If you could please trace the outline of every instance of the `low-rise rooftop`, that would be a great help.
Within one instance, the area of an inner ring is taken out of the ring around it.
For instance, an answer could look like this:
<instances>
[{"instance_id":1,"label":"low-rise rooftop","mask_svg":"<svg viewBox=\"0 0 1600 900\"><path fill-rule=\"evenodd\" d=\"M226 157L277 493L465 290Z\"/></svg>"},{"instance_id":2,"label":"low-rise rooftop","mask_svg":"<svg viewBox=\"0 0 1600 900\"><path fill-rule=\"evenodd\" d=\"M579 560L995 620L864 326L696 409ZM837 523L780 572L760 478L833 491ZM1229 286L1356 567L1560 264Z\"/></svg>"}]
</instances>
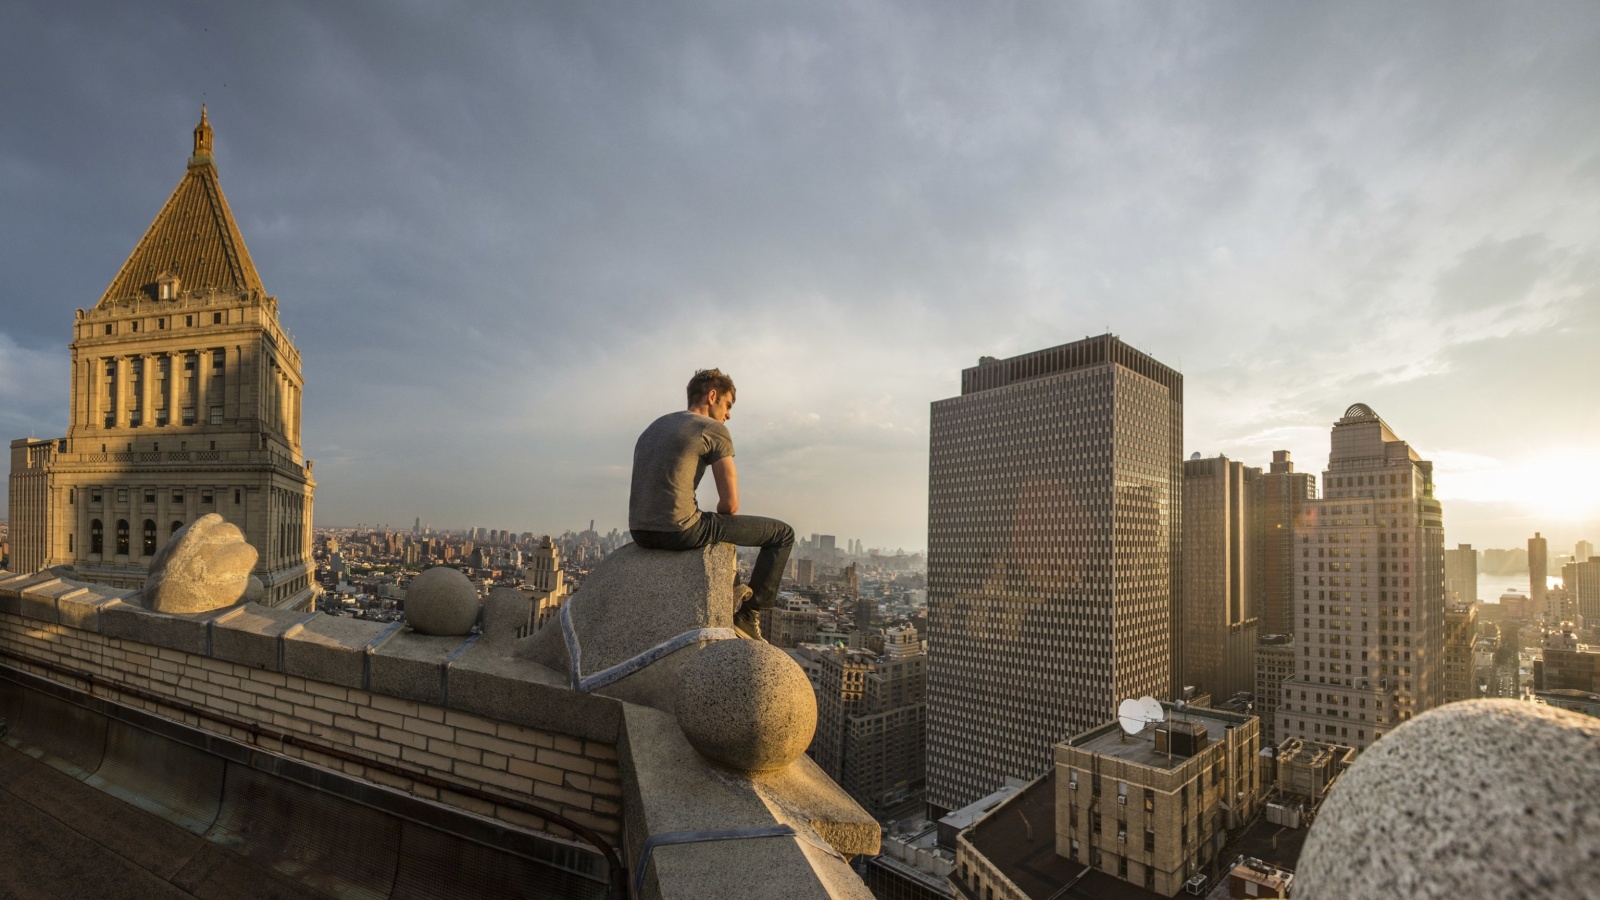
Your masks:
<instances>
[{"instance_id":1,"label":"low-rise rooftop","mask_svg":"<svg viewBox=\"0 0 1600 900\"><path fill-rule=\"evenodd\" d=\"M1078 735L1066 741L1067 745L1103 756L1115 758L1156 769L1172 769L1185 763L1190 755L1157 749L1157 730L1176 722L1180 729L1185 723L1203 726L1207 733L1207 744L1216 742L1229 729L1247 724L1254 717L1205 707L1187 706L1180 712L1171 704L1161 703L1168 716L1165 723L1147 726L1141 733L1130 735L1115 721Z\"/></svg>"}]
</instances>

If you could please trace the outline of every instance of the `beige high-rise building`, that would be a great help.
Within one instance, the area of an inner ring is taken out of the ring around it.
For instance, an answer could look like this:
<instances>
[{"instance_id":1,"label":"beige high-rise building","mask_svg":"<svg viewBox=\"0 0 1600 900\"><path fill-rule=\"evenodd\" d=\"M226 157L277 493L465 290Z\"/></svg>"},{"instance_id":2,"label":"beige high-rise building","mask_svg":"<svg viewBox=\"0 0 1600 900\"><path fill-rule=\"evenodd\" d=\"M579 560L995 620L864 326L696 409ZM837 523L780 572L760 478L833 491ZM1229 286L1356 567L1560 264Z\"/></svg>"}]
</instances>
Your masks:
<instances>
[{"instance_id":1,"label":"beige high-rise building","mask_svg":"<svg viewBox=\"0 0 1600 900\"><path fill-rule=\"evenodd\" d=\"M1445 554L1445 591L1448 599L1453 598L1452 602L1477 603L1478 553L1470 544L1460 544L1454 549L1446 549Z\"/></svg>"},{"instance_id":2,"label":"beige high-rise building","mask_svg":"<svg viewBox=\"0 0 1600 900\"><path fill-rule=\"evenodd\" d=\"M1122 698L1143 696L1172 697L1175 606L1181 585L1182 375L1108 334L1003 360L986 357L962 373L961 395L932 403L930 437L928 601L928 777L930 805L955 810L1000 788L1007 777L1030 779L1049 769L1055 743L1107 721Z\"/></svg>"},{"instance_id":3,"label":"beige high-rise building","mask_svg":"<svg viewBox=\"0 0 1600 900\"><path fill-rule=\"evenodd\" d=\"M1220 456L1212 458L1192 458L1183 465L1183 556L1180 653L1181 685L1198 688L1221 702L1241 692L1254 692L1256 678L1254 659L1260 621L1258 590L1259 534L1256 524L1261 470Z\"/></svg>"},{"instance_id":4,"label":"beige high-rise building","mask_svg":"<svg viewBox=\"0 0 1600 900\"><path fill-rule=\"evenodd\" d=\"M223 195L212 155L212 130L203 111L185 174L95 307L76 312L71 349L71 407L68 434L63 439L12 441L10 513L18 572L70 564L83 579L123 587L142 587L152 555L182 526L207 513L217 513L239 527L260 556L254 573L266 588L266 603L298 608L312 599L312 470L301 449L302 361L279 321L277 298L267 295Z\"/></svg>"},{"instance_id":5,"label":"beige high-rise building","mask_svg":"<svg viewBox=\"0 0 1600 900\"><path fill-rule=\"evenodd\" d=\"M1563 565L1562 574L1564 588L1571 595L1577 614L1583 621L1586 628L1600 625L1600 557L1592 556Z\"/></svg>"},{"instance_id":6,"label":"beige high-rise building","mask_svg":"<svg viewBox=\"0 0 1600 900\"><path fill-rule=\"evenodd\" d=\"M1328 468L1322 479L1324 498L1310 503L1305 523L1295 531L1299 568L1298 673L1284 683L1277 736L1334 741L1361 750L1405 720L1443 703L1444 581L1442 512L1433 494L1432 463L1424 460L1365 404L1354 404L1333 427Z\"/></svg>"},{"instance_id":7,"label":"beige high-rise building","mask_svg":"<svg viewBox=\"0 0 1600 900\"><path fill-rule=\"evenodd\" d=\"M1297 672L1297 647L1291 634L1262 635L1256 650L1255 663L1256 668L1255 713L1259 718L1263 744L1269 746L1276 746L1278 718L1277 711L1283 692L1283 682Z\"/></svg>"},{"instance_id":8,"label":"beige high-rise building","mask_svg":"<svg viewBox=\"0 0 1600 900\"><path fill-rule=\"evenodd\" d=\"M839 649L818 653L818 722L811 749L815 762L876 817L886 818L908 805L917 805L925 788L925 663L921 640L914 628L902 626L888 628L884 635L884 653Z\"/></svg>"},{"instance_id":9,"label":"beige high-rise building","mask_svg":"<svg viewBox=\"0 0 1600 900\"><path fill-rule=\"evenodd\" d=\"M1546 610L1546 593L1548 585L1548 542L1537 531L1534 536L1528 540L1527 553L1530 584L1530 593L1529 597L1533 609L1537 611Z\"/></svg>"},{"instance_id":10,"label":"beige high-rise building","mask_svg":"<svg viewBox=\"0 0 1600 900\"><path fill-rule=\"evenodd\" d=\"M1473 655L1476 640L1477 622L1477 607L1472 601L1453 603L1447 607L1445 618L1445 633L1443 649L1444 699L1446 703L1476 698L1477 694Z\"/></svg>"},{"instance_id":11,"label":"beige high-rise building","mask_svg":"<svg viewBox=\"0 0 1600 900\"><path fill-rule=\"evenodd\" d=\"M1306 502L1316 499L1316 483L1314 474L1295 472L1289 450L1273 451L1273 460L1268 471L1261 476L1257 493L1256 529L1258 533L1258 560L1261 630L1263 634L1293 634L1296 573L1293 533L1295 525L1304 513Z\"/></svg>"}]
</instances>

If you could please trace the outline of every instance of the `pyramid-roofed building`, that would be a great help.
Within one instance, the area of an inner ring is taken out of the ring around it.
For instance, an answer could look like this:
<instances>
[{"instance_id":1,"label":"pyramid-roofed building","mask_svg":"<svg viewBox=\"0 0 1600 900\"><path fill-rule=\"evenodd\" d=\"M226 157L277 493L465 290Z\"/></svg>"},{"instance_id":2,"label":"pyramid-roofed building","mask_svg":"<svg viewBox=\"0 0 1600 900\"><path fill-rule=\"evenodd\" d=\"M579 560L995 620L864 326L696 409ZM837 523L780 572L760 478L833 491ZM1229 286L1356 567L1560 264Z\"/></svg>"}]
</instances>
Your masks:
<instances>
[{"instance_id":1,"label":"pyramid-roofed building","mask_svg":"<svg viewBox=\"0 0 1600 900\"><path fill-rule=\"evenodd\" d=\"M97 304L77 311L73 335L70 427L64 439L12 441L10 512L16 569L26 572L67 565L81 578L118 587L141 588L154 552L185 524L215 512L239 527L261 555L254 571L268 604L301 608L310 603L313 588L310 534L314 482L310 465L302 456L300 426L303 383L299 353L278 320L277 299L267 294L222 190L213 156L213 131L203 108L185 173Z\"/></svg>"}]
</instances>

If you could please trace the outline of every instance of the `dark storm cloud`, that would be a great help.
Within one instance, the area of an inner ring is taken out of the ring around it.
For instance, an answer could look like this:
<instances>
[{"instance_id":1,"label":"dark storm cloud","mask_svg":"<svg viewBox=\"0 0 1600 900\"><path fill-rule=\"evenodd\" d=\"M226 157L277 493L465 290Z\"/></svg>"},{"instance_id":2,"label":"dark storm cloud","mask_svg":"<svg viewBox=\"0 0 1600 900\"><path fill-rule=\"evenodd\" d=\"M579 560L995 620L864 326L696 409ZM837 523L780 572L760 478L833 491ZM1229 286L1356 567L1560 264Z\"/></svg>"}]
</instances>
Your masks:
<instances>
[{"instance_id":1,"label":"dark storm cloud","mask_svg":"<svg viewBox=\"0 0 1600 900\"><path fill-rule=\"evenodd\" d=\"M1600 144L1590 108L1600 75L1599 16L1590 5L746 3L664 4L64 4L0 11L0 87L6 98L0 177L8 240L0 243L0 372L28 370L63 352L72 307L93 305L181 174L200 101L210 104L222 180L254 258L305 356L307 454L319 458L319 521L409 521L552 529L593 517L619 525L629 447L642 420L674 403L690 368L718 363L741 378L735 426L751 492L798 524L910 547L922 541L927 401L956 392L958 370L981 354L1010 354L1110 329L1188 373L1190 444L1255 457L1291 436L1304 459L1325 451L1325 426L1346 404L1462 365L1451 350L1551 328L1556 295L1593 286L1571 261L1594 256ZM34 376L39 388L0 387L0 424L64 430L66 384ZM1428 419L1395 426L1455 446L1446 422Z\"/></svg>"}]
</instances>

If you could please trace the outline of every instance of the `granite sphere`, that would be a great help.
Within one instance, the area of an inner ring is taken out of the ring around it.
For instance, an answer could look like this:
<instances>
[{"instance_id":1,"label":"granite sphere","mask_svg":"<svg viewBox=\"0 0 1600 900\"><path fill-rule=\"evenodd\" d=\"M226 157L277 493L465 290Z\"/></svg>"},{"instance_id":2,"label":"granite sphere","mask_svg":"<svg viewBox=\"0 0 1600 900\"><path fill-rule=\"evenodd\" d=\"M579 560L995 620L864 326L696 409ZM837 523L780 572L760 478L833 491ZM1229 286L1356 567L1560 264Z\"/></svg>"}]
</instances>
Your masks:
<instances>
[{"instance_id":1,"label":"granite sphere","mask_svg":"<svg viewBox=\"0 0 1600 900\"><path fill-rule=\"evenodd\" d=\"M804 753L813 736L818 719L814 692L804 671L787 653L763 641L729 639L710 644L693 657L682 669L674 703L679 725L692 746L707 758L738 770L761 772L784 768Z\"/></svg>"},{"instance_id":2,"label":"granite sphere","mask_svg":"<svg viewBox=\"0 0 1600 900\"><path fill-rule=\"evenodd\" d=\"M415 632L439 636L457 636L469 634L478 618L480 606L475 586L461 571L441 566L425 570L411 581L405 594L405 621Z\"/></svg>"},{"instance_id":3,"label":"granite sphere","mask_svg":"<svg viewBox=\"0 0 1600 900\"><path fill-rule=\"evenodd\" d=\"M1302 899L1341 898L1594 897L1600 880L1600 855L1593 836L1600 832L1600 807L1592 799L1600 793L1600 720L1555 708L1509 699L1453 702L1412 719L1368 748L1331 791L1310 831L1296 871L1295 896Z\"/></svg>"}]
</instances>

